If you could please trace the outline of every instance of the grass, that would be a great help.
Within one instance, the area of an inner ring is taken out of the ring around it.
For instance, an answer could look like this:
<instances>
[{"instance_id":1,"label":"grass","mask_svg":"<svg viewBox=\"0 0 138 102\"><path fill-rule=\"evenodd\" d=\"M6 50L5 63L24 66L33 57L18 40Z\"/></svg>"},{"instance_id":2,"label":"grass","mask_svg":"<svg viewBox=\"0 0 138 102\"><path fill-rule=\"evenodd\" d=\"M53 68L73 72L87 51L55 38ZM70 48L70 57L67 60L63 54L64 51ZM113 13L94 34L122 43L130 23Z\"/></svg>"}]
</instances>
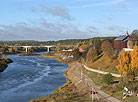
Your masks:
<instances>
[{"instance_id":1,"label":"grass","mask_svg":"<svg viewBox=\"0 0 138 102\"><path fill-rule=\"evenodd\" d=\"M93 63L88 63L87 66L91 68L98 69L102 70L103 71L112 73L119 74L118 69L117 71L116 67L118 64L118 60L116 59L112 60L108 57L104 55L102 57L97 60Z\"/></svg>"},{"instance_id":2,"label":"grass","mask_svg":"<svg viewBox=\"0 0 138 102\"><path fill-rule=\"evenodd\" d=\"M112 84L108 85L105 83L104 83L103 79L104 75L98 74L97 73L88 71L83 67L83 73L87 74L89 78L90 77L93 81L94 83L100 87L101 87L101 91L102 90L108 94L109 94L116 98L121 100L123 102L138 102L138 97L133 97L135 96L129 97L125 98L127 99L122 99L123 97L123 92L124 92L123 88L117 89L116 88L114 93L110 93L110 91L109 90L118 84L119 87L122 87L122 84L120 83ZM119 81L121 81L123 79L114 77L114 80Z\"/></svg>"},{"instance_id":3,"label":"grass","mask_svg":"<svg viewBox=\"0 0 138 102\"><path fill-rule=\"evenodd\" d=\"M40 57L51 58L55 59L60 62L64 62L65 61L61 59L56 57L56 56L43 55L40 55Z\"/></svg>"},{"instance_id":4,"label":"grass","mask_svg":"<svg viewBox=\"0 0 138 102\"><path fill-rule=\"evenodd\" d=\"M101 70L107 72L118 74L119 74L118 70L116 69L112 70L114 69L108 68L103 69Z\"/></svg>"},{"instance_id":5,"label":"grass","mask_svg":"<svg viewBox=\"0 0 138 102\"><path fill-rule=\"evenodd\" d=\"M138 102L138 97L129 97L125 99L124 98L123 102Z\"/></svg>"}]
</instances>

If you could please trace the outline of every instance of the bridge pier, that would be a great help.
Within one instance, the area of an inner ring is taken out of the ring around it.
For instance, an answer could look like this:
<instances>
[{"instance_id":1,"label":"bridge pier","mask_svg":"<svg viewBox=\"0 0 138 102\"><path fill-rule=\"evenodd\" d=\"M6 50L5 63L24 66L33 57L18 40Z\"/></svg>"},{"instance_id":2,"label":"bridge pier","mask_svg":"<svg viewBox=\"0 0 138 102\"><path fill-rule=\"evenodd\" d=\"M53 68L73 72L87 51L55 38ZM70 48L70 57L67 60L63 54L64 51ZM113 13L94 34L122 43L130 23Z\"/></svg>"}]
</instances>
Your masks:
<instances>
[{"instance_id":1,"label":"bridge pier","mask_svg":"<svg viewBox=\"0 0 138 102\"><path fill-rule=\"evenodd\" d=\"M26 48L26 55L28 52L28 47L24 47Z\"/></svg>"},{"instance_id":2,"label":"bridge pier","mask_svg":"<svg viewBox=\"0 0 138 102\"><path fill-rule=\"evenodd\" d=\"M47 52L51 51L50 50L50 47L47 47Z\"/></svg>"}]
</instances>

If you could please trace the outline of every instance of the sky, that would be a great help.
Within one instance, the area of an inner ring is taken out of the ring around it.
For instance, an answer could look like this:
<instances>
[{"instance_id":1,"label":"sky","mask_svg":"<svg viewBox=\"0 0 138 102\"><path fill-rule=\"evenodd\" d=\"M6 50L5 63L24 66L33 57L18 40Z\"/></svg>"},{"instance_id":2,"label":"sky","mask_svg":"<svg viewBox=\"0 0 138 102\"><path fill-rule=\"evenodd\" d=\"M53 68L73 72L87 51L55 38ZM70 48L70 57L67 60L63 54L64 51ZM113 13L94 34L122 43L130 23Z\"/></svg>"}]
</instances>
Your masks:
<instances>
[{"instance_id":1,"label":"sky","mask_svg":"<svg viewBox=\"0 0 138 102\"><path fill-rule=\"evenodd\" d=\"M100 36L117 36L126 34L127 30L130 34L133 30L138 29L138 0L0 0L0 40L4 41L7 40L37 40L46 41L51 40L74 39L82 39L95 37Z\"/></svg>"}]
</instances>

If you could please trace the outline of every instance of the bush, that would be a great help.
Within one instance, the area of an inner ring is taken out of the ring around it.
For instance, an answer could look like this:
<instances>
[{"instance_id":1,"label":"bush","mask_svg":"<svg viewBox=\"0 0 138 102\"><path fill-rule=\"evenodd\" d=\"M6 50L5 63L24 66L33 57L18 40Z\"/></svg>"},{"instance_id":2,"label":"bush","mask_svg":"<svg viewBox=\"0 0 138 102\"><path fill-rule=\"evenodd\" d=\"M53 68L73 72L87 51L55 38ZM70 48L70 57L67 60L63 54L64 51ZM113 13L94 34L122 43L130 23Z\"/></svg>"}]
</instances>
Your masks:
<instances>
[{"instance_id":1,"label":"bush","mask_svg":"<svg viewBox=\"0 0 138 102\"><path fill-rule=\"evenodd\" d=\"M120 91L123 90L125 85L122 83L118 83L120 84L116 84L115 87L116 91Z\"/></svg>"},{"instance_id":2,"label":"bush","mask_svg":"<svg viewBox=\"0 0 138 102\"><path fill-rule=\"evenodd\" d=\"M111 88L109 91L111 95L112 94L116 92L115 89Z\"/></svg>"},{"instance_id":3,"label":"bush","mask_svg":"<svg viewBox=\"0 0 138 102\"><path fill-rule=\"evenodd\" d=\"M113 63L113 60L108 61L111 63Z\"/></svg>"},{"instance_id":4,"label":"bush","mask_svg":"<svg viewBox=\"0 0 138 102\"><path fill-rule=\"evenodd\" d=\"M110 74L106 74L103 78L103 81L107 84L109 85L109 83L110 85L113 80L113 76L109 73Z\"/></svg>"}]
</instances>

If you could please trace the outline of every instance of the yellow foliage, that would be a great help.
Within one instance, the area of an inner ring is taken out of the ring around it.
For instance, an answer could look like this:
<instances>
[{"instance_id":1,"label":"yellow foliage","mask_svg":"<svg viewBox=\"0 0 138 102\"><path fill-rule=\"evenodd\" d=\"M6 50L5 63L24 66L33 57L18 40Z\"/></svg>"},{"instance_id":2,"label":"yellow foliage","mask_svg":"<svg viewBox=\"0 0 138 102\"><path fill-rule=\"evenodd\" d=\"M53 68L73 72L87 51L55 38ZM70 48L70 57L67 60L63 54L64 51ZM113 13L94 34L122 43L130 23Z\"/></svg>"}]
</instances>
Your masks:
<instances>
[{"instance_id":1,"label":"yellow foliage","mask_svg":"<svg viewBox=\"0 0 138 102\"><path fill-rule=\"evenodd\" d=\"M89 62L93 62L97 56L97 51L91 47L91 49L90 47L86 56L86 61Z\"/></svg>"},{"instance_id":2,"label":"yellow foliage","mask_svg":"<svg viewBox=\"0 0 138 102\"><path fill-rule=\"evenodd\" d=\"M81 45L80 48L87 48L89 46L85 45Z\"/></svg>"},{"instance_id":3,"label":"yellow foliage","mask_svg":"<svg viewBox=\"0 0 138 102\"><path fill-rule=\"evenodd\" d=\"M130 52L128 52L124 51L120 53L118 59L120 64L117 66L117 68L122 76L125 77L127 77L131 71L131 57Z\"/></svg>"},{"instance_id":4,"label":"yellow foliage","mask_svg":"<svg viewBox=\"0 0 138 102\"><path fill-rule=\"evenodd\" d=\"M11 52L13 51L13 48L8 48L8 51Z\"/></svg>"},{"instance_id":5,"label":"yellow foliage","mask_svg":"<svg viewBox=\"0 0 138 102\"><path fill-rule=\"evenodd\" d=\"M127 77L131 76L131 75L135 77L135 76L137 72L138 64L138 46L134 46L133 50L135 51L124 51L120 53L118 59L120 64L117 66L117 70L118 69L120 73L124 78Z\"/></svg>"},{"instance_id":6,"label":"yellow foliage","mask_svg":"<svg viewBox=\"0 0 138 102\"><path fill-rule=\"evenodd\" d=\"M132 60L131 59L132 71L134 71L135 72L138 67L138 46L134 46L133 50L135 50L131 52L131 56Z\"/></svg>"}]
</instances>

